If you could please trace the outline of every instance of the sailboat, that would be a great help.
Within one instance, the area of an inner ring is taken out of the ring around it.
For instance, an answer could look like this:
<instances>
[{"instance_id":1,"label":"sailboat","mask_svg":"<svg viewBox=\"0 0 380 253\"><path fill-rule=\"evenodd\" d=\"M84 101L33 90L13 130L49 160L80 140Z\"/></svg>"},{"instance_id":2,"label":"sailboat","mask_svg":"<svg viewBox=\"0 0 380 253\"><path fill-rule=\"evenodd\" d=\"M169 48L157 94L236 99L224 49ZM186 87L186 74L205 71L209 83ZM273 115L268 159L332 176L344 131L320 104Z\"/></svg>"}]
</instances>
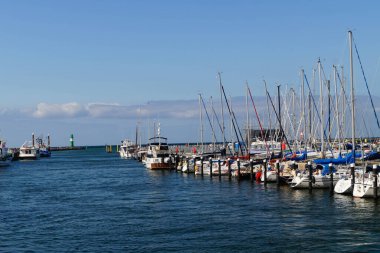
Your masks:
<instances>
[{"instance_id":1,"label":"sailboat","mask_svg":"<svg viewBox=\"0 0 380 253\"><path fill-rule=\"evenodd\" d=\"M352 108L351 112L352 122L352 154L354 162L351 166L351 176L349 177L347 176L341 179L339 183L334 189L335 192L340 193L352 193L353 196L362 198L365 197L375 197L375 188L377 188L377 192L376 197L379 193L379 185L380 181L377 174L372 172L366 173L364 170L364 168L358 173L354 171L355 161L356 156L355 151L356 144L355 143L355 113L354 94L353 71L353 58L352 54L353 42L352 31L349 31L350 57L350 64L351 100L352 98L351 104ZM377 169L376 165L374 165L374 169Z\"/></svg>"}]
</instances>

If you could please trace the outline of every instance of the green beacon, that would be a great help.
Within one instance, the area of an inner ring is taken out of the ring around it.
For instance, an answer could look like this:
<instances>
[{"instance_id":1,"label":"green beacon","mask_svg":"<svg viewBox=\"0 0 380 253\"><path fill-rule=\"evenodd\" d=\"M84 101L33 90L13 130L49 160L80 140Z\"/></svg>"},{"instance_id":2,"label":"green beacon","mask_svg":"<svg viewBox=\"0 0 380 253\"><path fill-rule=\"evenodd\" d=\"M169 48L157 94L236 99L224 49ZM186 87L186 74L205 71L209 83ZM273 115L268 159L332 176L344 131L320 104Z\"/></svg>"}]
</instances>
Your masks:
<instances>
[{"instance_id":1,"label":"green beacon","mask_svg":"<svg viewBox=\"0 0 380 253\"><path fill-rule=\"evenodd\" d=\"M71 134L70 139L70 147L73 148L74 146L74 136L75 135Z\"/></svg>"}]
</instances>

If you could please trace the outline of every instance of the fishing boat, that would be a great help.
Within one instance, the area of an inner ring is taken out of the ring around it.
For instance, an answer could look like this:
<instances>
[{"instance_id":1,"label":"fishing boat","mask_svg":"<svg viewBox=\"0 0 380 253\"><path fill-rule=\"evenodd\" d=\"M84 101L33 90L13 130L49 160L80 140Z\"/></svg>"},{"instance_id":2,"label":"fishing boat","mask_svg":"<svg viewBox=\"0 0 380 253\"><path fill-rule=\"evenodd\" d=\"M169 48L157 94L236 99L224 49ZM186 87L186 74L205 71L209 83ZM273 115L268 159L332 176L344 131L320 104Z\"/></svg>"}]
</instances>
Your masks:
<instances>
[{"instance_id":1,"label":"fishing boat","mask_svg":"<svg viewBox=\"0 0 380 253\"><path fill-rule=\"evenodd\" d=\"M20 147L19 152L19 154L18 159L23 160L34 160L40 158L40 149L33 144L35 143L31 141L27 141Z\"/></svg>"},{"instance_id":2,"label":"fishing boat","mask_svg":"<svg viewBox=\"0 0 380 253\"><path fill-rule=\"evenodd\" d=\"M48 134L47 140L47 144L44 142L42 137L40 137L36 138L36 142L38 145L39 149L40 157L51 157L50 144L50 137Z\"/></svg>"},{"instance_id":3,"label":"fishing boat","mask_svg":"<svg viewBox=\"0 0 380 253\"><path fill-rule=\"evenodd\" d=\"M167 143L167 138L159 136L148 139L151 142L149 143L145 159L145 164L146 168L153 170L165 169L169 169L173 168L174 164L170 155L169 147Z\"/></svg>"},{"instance_id":4,"label":"fishing boat","mask_svg":"<svg viewBox=\"0 0 380 253\"><path fill-rule=\"evenodd\" d=\"M134 142L128 139L126 139L121 142L122 143L119 150L119 154L121 158L130 159L135 158L135 155L137 147L136 146Z\"/></svg>"}]
</instances>

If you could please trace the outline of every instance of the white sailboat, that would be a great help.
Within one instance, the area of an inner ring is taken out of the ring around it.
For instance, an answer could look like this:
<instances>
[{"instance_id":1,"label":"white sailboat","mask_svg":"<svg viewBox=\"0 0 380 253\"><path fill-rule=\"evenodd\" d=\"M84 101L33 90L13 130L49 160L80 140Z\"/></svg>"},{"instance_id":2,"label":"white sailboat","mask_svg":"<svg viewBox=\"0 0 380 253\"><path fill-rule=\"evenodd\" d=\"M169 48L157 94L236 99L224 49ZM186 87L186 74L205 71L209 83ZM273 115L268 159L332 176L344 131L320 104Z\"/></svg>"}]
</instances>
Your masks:
<instances>
[{"instance_id":1,"label":"white sailboat","mask_svg":"<svg viewBox=\"0 0 380 253\"><path fill-rule=\"evenodd\" d=\"M321 174L314 174L312 177L312 188L322 189L323 188L329 188L331 183L331 181L330 174L323 175ZM307 189L309 186L309 176L306 172L305 174L299 174L294 177L293 178L290 184L290 186L294 189ZM339 179L341 174L337 173L333 173L333 185L335 186Z\"/></svg>"},{"instance_id":2,"label":"white sailboat","mask_svg":"<svg viewBox=\"0 0 380 253\"><path fill-rule=\"evenodd\" d=\"M352 177L353 176L348 174L344 175L339 179L334 188L334 192L340 194L351 194L353 190Z\"/></svg>"},{"instance_id":3,"label":"white sailboat","mask_svg":"<svg viewBox=\"0 0 380 253\"><path fill-rule=\"evenodd\" d=\"M369 172L371 173L363 173L357 176L353 189L353 196L356 197L364 198L373 197L375 196L375 183L377 183L376 192L377 190L377 196L379 196L380 192L380 184L379 175L373 174L375 173ZM374 165L374 169L377 169L377 165ZM375 180L375 175L377 178L377 180Z\"/></svg>"},{"instance_id":4,"label":"white sailboat","mask_svg":"<svg viewBox=\"0 0 380 253\"><path fill-rule=\"evenodd\" d=\"M379 180L377 180L377 185L375 185L374 177L374 176L378 177L378 175L372 175L372 173L364 173L364 170L361 175L356 178L355 183L353 187L353 196L362 198L365 197L375 197L375 192L374 190L377 186L377 195L379 192L378 184L379 186ZM352 56L353 42L352 31L349 31L350 59L350 66L351 100L351 104L352 108L351 112L352 122L352 149L354 160L355 158L355 145L356 147L355 138L355 108L354 104L355 98L354 93L353 70L353 54ZM377 169L376 165L374 165L374 169Z\"/></svg>"}]
</instances>

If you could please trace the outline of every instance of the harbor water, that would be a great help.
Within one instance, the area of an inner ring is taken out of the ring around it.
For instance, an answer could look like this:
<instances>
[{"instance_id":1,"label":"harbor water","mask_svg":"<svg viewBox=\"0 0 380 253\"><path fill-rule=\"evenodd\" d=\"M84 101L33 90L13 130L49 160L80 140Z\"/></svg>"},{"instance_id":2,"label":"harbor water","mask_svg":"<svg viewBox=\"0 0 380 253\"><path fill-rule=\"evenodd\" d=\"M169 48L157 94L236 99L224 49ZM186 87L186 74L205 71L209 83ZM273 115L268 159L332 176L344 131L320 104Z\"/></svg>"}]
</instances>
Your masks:
<instances>
[{"instance_id":1,"label":"harbor water","mask_svg":"<svg viewBox=\"0 0 380 253\"><path fill-rule=\"evenodd\" d=\"M10 167L0 168L0 252L209 252L305 252L338 251L359 252L380 251L379 203L372 199L356 199L349 196L336 195L331 196L328 190L314 190L311 194L306 190L293 190L286 186L266 185L237 179L203 177L171 171L150 171L137 161L120 159L116 153L106 153L103 148L90 148L86 150L54 152L50 158L31 161L13 162Z\"/></svg>"}]
</instances>

